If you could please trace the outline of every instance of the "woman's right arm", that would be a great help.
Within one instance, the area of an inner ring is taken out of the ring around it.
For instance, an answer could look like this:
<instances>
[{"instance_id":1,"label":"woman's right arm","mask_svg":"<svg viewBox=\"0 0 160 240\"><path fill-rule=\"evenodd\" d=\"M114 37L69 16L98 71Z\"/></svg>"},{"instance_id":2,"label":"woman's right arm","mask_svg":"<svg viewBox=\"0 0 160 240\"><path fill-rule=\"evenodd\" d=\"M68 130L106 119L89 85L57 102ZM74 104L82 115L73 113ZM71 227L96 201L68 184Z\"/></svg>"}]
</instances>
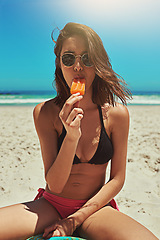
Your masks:
<instances>
[{"instance_id":1,"label":"woman's right arm","mask_svg":"<svg viewBox=\"0 0 160 240\"><path fill-rule=\"evenodd\" d=\"M59 116L67 132L61 147L59 153L57 153L57 132L55 126L55 122L56 114L52 113L53 108L49 107L49 108L44 105L46 104L40 104L36 106L33 113L36 130L40 141L42 156L44 164L46 181L50 190L53 192L60 193L63 189L67 181L70 174L76 150L81 133L80 124L83 117L83 110L79 108L74 107L83 97L75 94L67 100L59 114Z\"/></svg>"}]
</instances>

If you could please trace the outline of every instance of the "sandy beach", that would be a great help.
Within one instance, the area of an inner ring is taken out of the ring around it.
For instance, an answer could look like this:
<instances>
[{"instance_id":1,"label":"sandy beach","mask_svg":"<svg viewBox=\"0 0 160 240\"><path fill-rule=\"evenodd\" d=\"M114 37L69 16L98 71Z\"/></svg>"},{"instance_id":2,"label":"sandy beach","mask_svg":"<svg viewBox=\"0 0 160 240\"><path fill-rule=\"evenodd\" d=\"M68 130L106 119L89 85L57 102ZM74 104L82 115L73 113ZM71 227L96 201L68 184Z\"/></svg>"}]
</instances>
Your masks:
<instances>
[{"instance_id":1,"label":"sandy beach","mask_svg":"<svg viewBox=\"0 0 160 240\"><path fill-rule=\"evenodd\" d=\"M131 116L128 150L128 158L125 184L122 190L116 197L117 202L121 211L132 217L150 229L156 236L160 238L160 171L160 119L159 121L160 106L129 106L130 118ZM33 200L39 187L45 187L43 167L38 138L34 126L32 113L34 106L1 106L0 109L0 196L0 207L16 203Z\"/></svg>"}]
</instances>

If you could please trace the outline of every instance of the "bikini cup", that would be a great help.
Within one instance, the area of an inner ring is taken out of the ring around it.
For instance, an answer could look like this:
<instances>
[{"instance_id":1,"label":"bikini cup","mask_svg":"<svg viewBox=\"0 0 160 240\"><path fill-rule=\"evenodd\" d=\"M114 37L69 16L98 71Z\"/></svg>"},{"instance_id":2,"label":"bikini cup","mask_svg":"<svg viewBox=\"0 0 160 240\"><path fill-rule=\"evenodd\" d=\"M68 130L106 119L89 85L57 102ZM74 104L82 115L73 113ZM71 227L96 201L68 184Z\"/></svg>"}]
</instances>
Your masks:
<instances>
[{"instance_id":1,"label":"bikini cup","mask_svg":"<svg viewBox=\"0 0 160 240\"><path fill-rule=\"evenodd\" d=\"M103 121L102 111L100 106L98 106L99 113L101 124L101 131L98 146L96 151L92 158L87 162L85 163L92 164L104 164L106 163L112 158L113 154L113 146L111 141L107 133L106 132ZM61 134L58 139L58 153L59 151L66 134L66 131L63 125L63 129ZM74 158L73 164L77 164L82 163L76 154Z\"/></svg>"}]
</instances>

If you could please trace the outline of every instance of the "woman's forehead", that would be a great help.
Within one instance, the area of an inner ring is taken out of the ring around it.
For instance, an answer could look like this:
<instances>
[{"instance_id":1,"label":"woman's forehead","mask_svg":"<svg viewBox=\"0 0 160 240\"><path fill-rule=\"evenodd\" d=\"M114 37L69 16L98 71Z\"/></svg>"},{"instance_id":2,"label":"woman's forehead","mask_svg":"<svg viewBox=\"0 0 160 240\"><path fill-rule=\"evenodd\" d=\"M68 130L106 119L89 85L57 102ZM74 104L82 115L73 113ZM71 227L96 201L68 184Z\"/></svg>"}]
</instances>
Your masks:
<instances>
[{"instance_id":1,"label":"woman's forehead","mask_svg":"<svg viewBox=\"0 0 160 240\"><path fill-rule=\"evenodd\" d=\"M66 39L63 43L62 47L62 51L61 51L62 53L66 52L70 52L79 54L83 52L87 52L88 49L86 41L87 40L83 39L85 38L79 35L74 35Z\"/></svg>"}]
</instances>

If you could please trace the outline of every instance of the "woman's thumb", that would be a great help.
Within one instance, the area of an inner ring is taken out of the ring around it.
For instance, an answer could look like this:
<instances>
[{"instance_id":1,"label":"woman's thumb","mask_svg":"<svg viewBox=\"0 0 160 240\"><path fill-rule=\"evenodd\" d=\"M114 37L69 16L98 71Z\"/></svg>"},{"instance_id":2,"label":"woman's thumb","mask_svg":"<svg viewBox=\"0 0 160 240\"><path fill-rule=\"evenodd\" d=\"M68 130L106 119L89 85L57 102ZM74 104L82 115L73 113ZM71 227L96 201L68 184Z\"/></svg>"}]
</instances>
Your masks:
<instances>
[{"instance_id":1,"label":"woman's thumb","mask_svg":"<svg viewBox=\"0 0 160 240\"><path fill-rule=\"evenodd\" d=\"M61 236L61 234L59 230L57 228L53 233L53 237L56 236Z\"/></svg>"}]
</instances>

